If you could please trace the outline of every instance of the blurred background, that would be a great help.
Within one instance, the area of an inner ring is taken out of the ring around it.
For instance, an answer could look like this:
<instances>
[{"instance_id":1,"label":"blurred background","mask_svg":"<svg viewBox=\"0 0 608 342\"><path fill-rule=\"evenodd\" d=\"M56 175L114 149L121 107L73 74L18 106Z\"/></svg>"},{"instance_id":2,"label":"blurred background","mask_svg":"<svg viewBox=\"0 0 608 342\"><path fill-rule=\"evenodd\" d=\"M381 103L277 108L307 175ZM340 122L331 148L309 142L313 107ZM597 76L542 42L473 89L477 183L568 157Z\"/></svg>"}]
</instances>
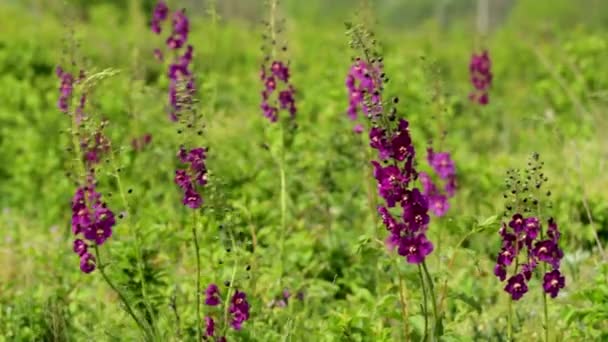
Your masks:
<instances>
[{"instance_id":1,"label":"blurred background","mask_svg":"<svg viewBox=\"0 0 608 342\"><path fill-rule=\"evenodd\" d=\"M396 28L411 30L424 25L436 25L444 30L470 26L479 20L486 20L489 29L494 29L508 22L516 22L524 27L534 25L558 26L565 25L570 28L579 25L598 28L608 26L608 2L600 0L412 0L369 0L373 5L378 21L384 25ZM358 5L360 1L350 0L281 0L285 14L297 21L319 24L341 23ZM203 13L211 2L216 3L218 12L222 18L255 22L259 21L263 10L264 0L182 0L179 4L192 10L192 14ZM123 22L129 15L128 7L135 5L149 13L155 4L154 0L69 0L70 7L77 10L80 17L85 19L99 6L116 8L114 15ZM1 0L0 4L18 4L26 7L34 13L46 13L50 11L59 16L64 12L64 1L56 0Z\"/></svg>"}]
</instances>

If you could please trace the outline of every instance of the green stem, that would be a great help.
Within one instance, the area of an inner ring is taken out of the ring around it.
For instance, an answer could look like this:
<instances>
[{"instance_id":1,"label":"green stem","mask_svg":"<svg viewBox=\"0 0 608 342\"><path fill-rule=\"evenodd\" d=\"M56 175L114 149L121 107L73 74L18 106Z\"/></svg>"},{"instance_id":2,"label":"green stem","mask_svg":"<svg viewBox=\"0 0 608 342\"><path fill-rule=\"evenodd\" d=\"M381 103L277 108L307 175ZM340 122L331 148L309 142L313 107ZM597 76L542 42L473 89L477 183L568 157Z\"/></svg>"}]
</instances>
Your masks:
<instances>
[{"instance_id":1,"label":"green stem","mask_svg":"<svg viewBox=\"0 0 608 342\"><path fill-rule=\"evenodd\" d=\"M113 169L113 175L117 182L118 189L129 220L129 226L131 230L131 234L135 237L135 249L137 261L137 266L141 283L141 289L143 301L147 312L150 316L152 328L156 336L157 333L156 328L156 318L154 312L148 299L146 283L144 273L144 267L143 254L141 248L143 244L141 237L135 225L136 224L132 216L129 204L126 198L125 192L119 175L117 171L117 167L113 151L109 153Z\"/></svg>"},{"instance_id":2,"label":"green stem","mask_svg":"<svg viewBox=\"0 0 608 342\"><path fill-rule=\"evenodd\" d=\"M408 311L406 294L407 290L406 287L401 270L398 269L399 275L400 299L402 315L404 334L404 338L406 341L410 341L409 332L409 313Z\"/></svg>"},{"instance_id":3,"label":"green stem","mask_svg":"<svg viewBox=\"0 0 608 342\"><path fill-rule=\"evenodd\" d=\"M281 200L280 198L281 206L281 221L280 244L280 253L281 271L279 281L281 285L285 266L284 254L285 244L285 237L287 228L286 220L287 222L287 187L286 182L285 159L285 153L284 126L281 122L281 148L279 160L278 162L280 175L280 192Z\"/></svg>"},{"instance_id":4,"label":"green stem","mask_svg":"<svg viewBox=\"0 0 608 342\"><path fill-rule=\"evenodd\" d=\"M124 295L113 283L109 278L105 272L105 266L102 262L100 253L97 245L94 245L95 253L96 258L99 271L103 278L106 282L114 291L117 294L124 305L128 314L132 317L144 334L144 335L148 336L147 330L143 324L138 317L137 317L128 301Z\"/></svg>"},{"instance_id":5,"label":"green stem","mask_svg":"<svg viewBox=\"0 0 608 342\"><path fill-rule=\"evenodd\" d=\"M544 332L545 342L548 342L549 340L549 335L548 316L548 312L547 297L545 292L543 290L543 296L544 316Z\"/></svg>"},{"instance_id":6,"label":"green stem","mask_svg":"<svg viewBox=\"0 0 608 342\"><path fill-rule=\"evenodd\" d=\"M423 260L422 265L423 269L429 284L429 289L431 296L432 306L434 319L433 332L432 337L437 338L436 334L439 326L440 320L439 315L438 317L437 305L434 288L433 281L431 277L425 262Z\"/></svg>"},{"instance_id":7,"label":"green stem","mask_svg":"<svg viewBox=\"0 0 608 342\"><path fill-rule=\"evenodd\" d=\"M421 266L419 265L418 264L419 276L421 285L423 292L423 304L424 326L424 333L422 341L426 342L428 337L428 316L427 295L427 291Z\"/></svg>"},{"instance_id":8,"label":"green stem","mask_svg":"<svg viewBox=\"0 0 608 342\"><path fill-rule=\"evenodd\" d=\"M201 312L200 314L201 301L200 274L201 276L200 257L199 246L198 242L197 229L197 223L198 211L193 212L193 218L192 233L193 243L195 251L196 261L196 313L197 335L197 341L202 341Z\"/></svg>"},{"instance_id":9,"label":"green stem","mask_svg":"<svg viewBox=\"0 0 608 342\"><path fill-rule=\"evenodd\" d=\"M235 260L233 266L229 287L224 301L224 334L225 336L229 325L228 320L230 301L232 295L232 291L234 287L234 282L236 277L236 273L238 266L238 257L237 253L236 244L232 231L228 229L232 245L232 249L235 254Z\"/></svg>"},{"instance_id":10,"label":"green stem","mask_svg":"<svg viewBox=\"0 0 608 342\"><path fill-rule=\"evenodd\" d=\"M507 328L507 341L510 342L512 341L512 298L509 297L508 302L508 309Z\"/></svg>"}]
</instances>

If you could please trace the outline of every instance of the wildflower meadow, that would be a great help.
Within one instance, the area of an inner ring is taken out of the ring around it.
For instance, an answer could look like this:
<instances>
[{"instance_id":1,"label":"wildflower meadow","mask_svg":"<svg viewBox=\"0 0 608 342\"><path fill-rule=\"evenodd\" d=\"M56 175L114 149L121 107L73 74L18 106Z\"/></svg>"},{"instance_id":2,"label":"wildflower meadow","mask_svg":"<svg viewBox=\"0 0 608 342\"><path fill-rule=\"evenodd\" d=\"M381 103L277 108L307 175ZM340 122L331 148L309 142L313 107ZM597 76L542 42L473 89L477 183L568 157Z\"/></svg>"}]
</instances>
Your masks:
<instances>
[{"instance_id":1,"label":"wildflower meadow","mask_svg":"<svg viewBox=\"0 0 608 342\"><path fill-rule=\"evenodd\" d=\"M608 341L608 101L608 2L594 0L67 0L0 0L0 341L217 341L425 341Z\"/></svg>"}]
</instances>

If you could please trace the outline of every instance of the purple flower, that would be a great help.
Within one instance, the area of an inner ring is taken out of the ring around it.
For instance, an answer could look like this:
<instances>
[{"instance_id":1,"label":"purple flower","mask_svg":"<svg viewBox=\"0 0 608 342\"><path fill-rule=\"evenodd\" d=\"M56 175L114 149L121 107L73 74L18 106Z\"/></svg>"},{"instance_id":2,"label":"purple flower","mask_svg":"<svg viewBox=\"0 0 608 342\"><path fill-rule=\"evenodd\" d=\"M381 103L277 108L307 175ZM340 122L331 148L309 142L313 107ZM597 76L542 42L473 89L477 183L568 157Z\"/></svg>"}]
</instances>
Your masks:
<instances>
[{"instance_id":1,"label":"purple flower","mask_svg":"<svg viewBox=\"0 0 608 342\"><path fill-rule=\"evenodd\" d=\"M428 213L428 204L427 200L420 192L417 187L406 191L402 199L401 204L403 211L402 217L405 225L409 232L415 233L421 231L425 231L430 220Z\"/></svg>"},{"instance_id":2,"label":"purple flower","mask_svg":"<svg viewBox=\"0 0 608 342\"><path fill-rule=\"evenodd\" d=\"M399 161L403 161L407 158L413 157L414 150L411 144L411 140L410 136L406 126L405 130L400 130L398 134L394 136L391 142L391 146L393 158Z\"/></svg>"},{"instance_id":3,"label":"purple flower","mask_svg":"<svg viewBox=\"0 0 608 342\"><path fill-rule=\"evenodd\" d=\"M433 168L438 175L443 179L447 179L455 174L455 168L454 163L451 159L449 152L429 152L430 163Z\"/></svg>"},{"instance_id":4,"label":"purple flower","mask_svg":"<svg viewBox=\"0 0 608 342\"><path fill-rule=\"evenodd\" d=\"M469 97L471 101L476 101L482 105L486 105L489 101L488 92L493 80L493 76L490 70L491 68L491 63L488 52L485 49L480 55L473 54L469 65L470 77L474 90L470 93Z\"/></svg>"},{"instance_id":5,"label":"purple flower","mask_svg":"<svg viewBox=\"0 0 608 342\"><path fill-rule=\"evenodd\" d=\"M95 257L91 254L87 252L80 256L80 268L82 272L86 273L90 273L94 270L96 266L96 262Z\"/></svg>"},{"instance_id":6,"label":"purple flower","mask_svg":"<svg viewBox=\"0 0 608 342\"><path fill-rule=\"evenodd\" d=\"M220 296L219 289L217 285L213 283L209 285L205 291L205 304L211 306L215 306L219 305L221 301Z\"/></svg>"},{"instance_id":7,"label":"purple flower","mask_svg":"<svg viewBox=\"0 0 608 342\"><path fill-rule=\"evenodd\" d=\"M494 268L494 274L501 280L499 281L504 281L506 278L506 269L504 265L502 264L497 263Z\"/></svg>"},{"instance_id":8,"label":"purple flower","mask_svg":"<svg viewBox=\"0 0 608 342\"><path fill-rule=\"evenodd\" d=\"M182 146L177 153L180 162L189 165L187 169L177 169L175 172L175 176L174 181L184 192L183 204L193 209L199 209L203 202L202 197L195 187L196 185L203 186L207 184L207 171L205 163L207 149L201 147L192 149L188 151ZM193 178L189 176L193 174Z\"/></svg>"},{"instance_id":9,"label":"purple flower","mask_svg":"<svg viewBox=\"0 0 608 342\"><path fill-rule=\"evenodd\" d=\"M353 132L357 134L361 134L362 133L364 129L362 125L360 124L356 124L353 128Z\"/></svg>"},{"instance_id":10,"label":"purple flower","mask_svg":"<svg viewBox=\"0 0 608 342\"><path fill-rule=\"evenodd\" d=\"M432 196L428 196L428 200L430 209L436 217L441 217L445 215L449 209L449 203L446 197L442 195L430 195Z\"/></svg>"},{"instance_id":11,"label":"purple flower","mask_svg":"<svg viewBox=\"0 0 608 342\"><path fill-rule=\"evenodd\" d=\"M510 244L506 244L501 250L501 251L498 256L497 260L497 264L503 265L504 266L508 266L512 263L516 256L514 247Z\"/></svg>"},{"instance_id":12,"label":"purple flower","mask_svg":"<svg viewBox=\"0 0 608 342\"><path fill-rule=\"evenodd\" d=\"M381 68L374 65L369 65L364 61L357 59L350 69L345 81L345 85L348 93L349 103L347 113L351 120L355 120L360 109L366 115L378 116L382 111L382 102L380 94L381 84Z\"/></svg>"},{"instance_id":13,"label":"purple flower","mask_svg":"<svg viewBox=\"0 0 608 342\"><path fill-rule=\"evenodd\" d=\"M398 247L398 251L399 255L406 257L408 263L418 264L424 261L425 257L431 253L434 248L432 243L428 240L424 234L420 234L412 237L403 237L400 242Z\"/></svg>"},{"instance_id":14,"label":"purple flower","mask_svg":"<svg viewBox=\"0 0 608 342\"><path fill-rule=\"evenodd\" d=\"M158 1L153 13L153 18L160 21L163 21L167 19L169 9L168 8L164 1L160 0L162 1Z\"/></svg>"},{"instance_id":15,"label":"purple flower","mask_svg":"<svg viewBox=\"0 0 608 342\"><path fill-rule=\"evenodd\" d=\"M198 192L191 187L190 187L186 189L182 203L192 209L197 209L201 207L202 203L202 198Z\"/></svg>"},{"instance_id":16,"label":"purple flower","mask_svg":"<svg viewBox=\"0 0 608 342\"><path fill-rule=\"evenodd\" d=\"M206 336L211 337L213 337L215 332L215 323L212 317L208 316L205 317L206 332Z\"/></svg>"},{"instance_id":17,"label":"purple flower","mask_svg":"<svg viewBox=\"0 0 608 342\"><path fill-rule=\"evenodd\" d=\"M523 232L525 227L524 224L524 219L522 215L520 214L515 214L509 223L509 227L511 227L516 234L519 234Z\"/></svg>"},{"instance_id":18,"label":"purple flower","mask_svg":"<svg viewBox=\"0 0 608 342\"><path fill-rule=\"evenodd\" d=\"M456 176L454 175L450 175L452 176L449 176L444 188L445 192L447 193L448 197L452 197L456 194L455 193L457 187L456 180Z\"/></svg>"},{"instance_id":19,"label":"purple flower","mask_svg":"<svg viewBox=\"0 0 608 342\"><path fill-rule=\"evenodd\" d=\"M81 239L76 239L73 244L73 251L82 257L87 251L88 248L85 242Z\"/></svg>"},{"instance_id":20,"label":"purple flower","mask_svg":"<svg viewBox=\"0 0 608 342\"><path fill-rule=\"evenodd\" d=\"M229 311L232 316L231 325L235 330L241 330L243 322L249 319L249 310L250 308L246 298L246 294L237 290L233 296L230 303Z\"/></svg>"},{"instance_id":21,"label":"purple flower","mask_svg":"<svg viewBox=\"0 0 608 342\"><path fill-rule=\"evenodd\" d=\"M554 269L559 269L560 261L563 256L563 253L556 243L552 240L543 240L535 243L532 252L533 255L541 261L548 263L552 265Z\"/></svg>"},{"instance_id":22,"label":"purple flower","mask_svg":"<svg viewBox=\"0 0 608 342\"><path fill-rule=\"evenodd\" d=\"M528 246L531 246L532 242L536 239L539 233L540 229L540 223L537 217L529 217L524 220L524 228L525 236L523 237L525 241Z\"/></svg>"},{"instance_id":23,"label":"purple flower","mask_svg":"<svg viewBox=\"0 0 608 342\"><path fill-rule=\"evenodd\" d=\"M526 284L524 275L520 274L516 274L509 278L506 285L504 289L507 293L511 294L512 300L519 300L528 290L527 284Z\"/></svg>"},{"instance_id":24,"label":"purple flower","mask_svg":"<svg viewBox=\"0 0 608 342\"><path fill-rule=\"evenodd\" d=\"M280 80L284 82L289 82L289 68L286 66L280 61L274 61L271 65L271 70L273 74L274 75Z\"/></svg>"},{"instance_id":25,"label":"purple flower","mask_svg":"<svg viewBox=\"0 0 608 342\"><path fill-rule=\"evenodd\" d=\"M543 288L546 293L550 294L551 298L555 298L558 294L559 290L565 288L565 278L562 274L557 269L546 273L543 278Z\"/></svg>"},{"instance_id":26,"label":"purple flower","mask_svg":"<svg viewBox=\"0 0 608 342\"><path fill-rule=\"evenodd\" d=\"M370 146L375 149L379 151L380 159L388 159L391 154L391 147L388 143L386 137L386 131L378 127L372 127L369 134L370 142Z\"/></svg>"},{"instance_id":27,"label":"purple flower","mask_svg":"<svg viewBox=\"0 0 608 342\"><path fill-rule=\"evenodd\" d=\"M547 233L550 239L557 243L560 237L560 232L559 232L557 224L553 218L549 218L548 222L548 226Z\"/></svg>"}]
</instances>

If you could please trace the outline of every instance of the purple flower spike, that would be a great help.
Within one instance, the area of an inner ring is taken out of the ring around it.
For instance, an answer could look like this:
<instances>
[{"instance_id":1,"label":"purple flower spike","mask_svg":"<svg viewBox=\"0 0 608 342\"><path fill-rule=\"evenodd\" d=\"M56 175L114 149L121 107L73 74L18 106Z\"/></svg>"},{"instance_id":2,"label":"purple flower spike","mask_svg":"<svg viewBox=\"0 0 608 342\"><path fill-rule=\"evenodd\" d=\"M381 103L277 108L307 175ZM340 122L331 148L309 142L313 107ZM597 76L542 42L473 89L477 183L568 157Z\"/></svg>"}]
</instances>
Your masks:
<instances>
[{"instance_id":1,"label":"purple flower spike","mask_svg":"<svg viewBox=\"0 0 608 342\"><path fill-rule=\"evenodd\" d=\"M217 285L213 283L209 285L205 291L205 304L211 306L215 306L219 305L221 301L220 296L219 289Z\"/></svg>"},{"instance_id":2,"label":"purple flower spike","mask_svg":"<svg viewBox=\"0 0 608 342\"><path fill-rule=\"evenodd\" d=\"M555 298L558 294L560 289L563 289L565 286L565 277L557 269L546 273L543 278L543 288L546 293L550 294L551 298Z\"/></svg>"},{"instance_id":3,"label":"purple flower spike","mask_svg":"<svg viewBox=\"0 0 608 342\"><path fill-rule=\"evenodd\" d=\"M506 292L510 293L513 300L518 300L528 291L528 287L525 281L525 276L521 274L517 274L508 279L507 283L504 289Z\"/></svg>"},{"instance_id":4,"label":"purple flower spike","mask_svg":"<svg viewBox=\"0 0 608 342\"><path fill-rule=\"evenodd\" d=\"M469 100L478 102L481 105L487 105L489 102L489 97L488 93L492 83L493 77L491 70L491 63L489 55L487 51L483 51L480 55L473 54L469 65L470 79L474 89L469 96Z\"/></svg>"}]
</instances>

